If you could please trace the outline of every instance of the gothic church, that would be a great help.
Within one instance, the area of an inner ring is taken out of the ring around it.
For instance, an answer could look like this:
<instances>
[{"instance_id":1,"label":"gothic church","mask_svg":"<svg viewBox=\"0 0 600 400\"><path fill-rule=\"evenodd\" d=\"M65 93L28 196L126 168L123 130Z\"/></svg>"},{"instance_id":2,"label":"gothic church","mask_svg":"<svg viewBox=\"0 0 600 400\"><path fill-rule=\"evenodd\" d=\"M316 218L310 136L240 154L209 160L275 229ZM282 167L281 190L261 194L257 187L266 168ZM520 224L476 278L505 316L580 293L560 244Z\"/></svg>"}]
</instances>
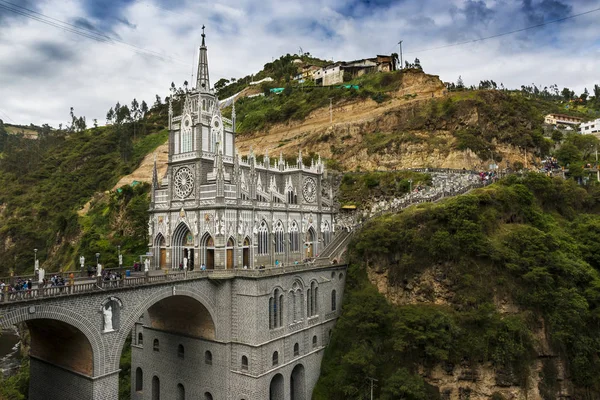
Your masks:
<instances>
[{"instance_id":1,"label":"gothic church","mask_svg":"<svg viewBox=\"0 0 600 400\"><path fill-rule=\"evenodd\" d=\"M174 109L170 99L168 120L169 136L168 170L164 178L158 179L155 165L149 223L150 250L153 255L153 267L166 269L177 268L194 269L202 266L208 269L256 268L260 266L287 265L316 257L331 240L334 233L334 224L332 191L321 159L311 161L310 165L304 165L300 151L295 165L289 165L282 157L271 159L266 153L260 162L252 151L244 158L235 149L235 103L230 120L221 115L218 98L210 87L207 51L203 32L198 67L196 87L184 95L181 113Z\"/></svg>"}]
</instances>

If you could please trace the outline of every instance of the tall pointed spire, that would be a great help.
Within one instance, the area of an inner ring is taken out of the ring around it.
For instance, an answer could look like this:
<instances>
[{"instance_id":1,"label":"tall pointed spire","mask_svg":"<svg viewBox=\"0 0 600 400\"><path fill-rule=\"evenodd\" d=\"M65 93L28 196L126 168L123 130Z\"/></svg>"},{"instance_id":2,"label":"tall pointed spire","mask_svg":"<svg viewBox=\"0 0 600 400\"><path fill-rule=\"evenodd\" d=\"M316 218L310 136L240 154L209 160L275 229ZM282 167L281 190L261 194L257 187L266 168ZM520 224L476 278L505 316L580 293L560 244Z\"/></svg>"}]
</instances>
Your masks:
<instances>
[{"instance_id":1,"label":"tall pointed spire","mask_svg":"<svg viewBox=\"0 0 600 400\"><path fill-rule=\"evenodd\" d=\"M154 163L153 170L152 185L154 189L158 189L159 185L158 183L157 164L157 160L156 153L154 153Z\"/></svg>"},{"instance_id":2,"label":"tall pointed spire","mask_svg":"<svg viewBox=\"0 0 600 400\"><path fill-rule=\"evenodd\" d=\"M204 31L205 27L203 24L202 29L202 43L200 48L199 57L196 88L201 92L209 92L210 88L207 53L207 48L205 44L205 35Z\"/></svg>"}]
</instances>

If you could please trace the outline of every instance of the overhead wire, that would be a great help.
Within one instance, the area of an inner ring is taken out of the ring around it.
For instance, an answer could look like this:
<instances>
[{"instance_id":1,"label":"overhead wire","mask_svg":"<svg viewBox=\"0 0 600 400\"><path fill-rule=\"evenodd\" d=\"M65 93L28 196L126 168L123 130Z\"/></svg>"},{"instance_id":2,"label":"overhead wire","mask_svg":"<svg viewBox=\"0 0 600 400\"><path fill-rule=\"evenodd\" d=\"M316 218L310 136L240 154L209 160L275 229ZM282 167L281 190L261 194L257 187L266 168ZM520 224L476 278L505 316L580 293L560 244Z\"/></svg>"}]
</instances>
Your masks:
<instances>
[{"instance_id":1,"label":"overhead wire","mask_svg":"<svg viewBox=\"0 0 600 400\"><path fill-rule=\"evenodd\" d=\"M171 61L186 65L187 63L174 57L151 50L129 43L117 38L111 37L99 31L92 30L69 23L46 15L16 4L6 0L0 0L0 9L4 9L31 19L62 30L103 43L107 43L113 45L120 44L128 47L137 54L157 58L163 61Z\"/></svg>"},{"instance_id":2,"label":"overhead wire","mask_svg":"<svg viewBox=\"0 0 600 400\"><path fill-rule=\"evenodd\" d=\"M542 27L548 25L555 23L560 22L596 12L600 11L600 7L595 9L594 9L560 18L553 20L548 21L538 24L518 29L497 34L481 38L439 46L430 48L407 52L403 52L403 54L413 54L425 52L459 46L467 44L475 43L508 35Z\"/></svg>"}]
</instances>

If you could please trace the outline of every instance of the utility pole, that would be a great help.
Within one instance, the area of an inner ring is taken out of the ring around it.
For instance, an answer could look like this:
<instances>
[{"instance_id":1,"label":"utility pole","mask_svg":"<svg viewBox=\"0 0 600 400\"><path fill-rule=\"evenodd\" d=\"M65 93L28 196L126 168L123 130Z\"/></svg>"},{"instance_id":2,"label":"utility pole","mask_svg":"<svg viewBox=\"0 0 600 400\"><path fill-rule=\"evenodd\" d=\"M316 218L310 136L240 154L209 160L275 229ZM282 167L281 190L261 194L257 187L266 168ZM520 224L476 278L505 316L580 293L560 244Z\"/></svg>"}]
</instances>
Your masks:
<instances>
[{"instance_id":1,"label":"utility pole","mask_svg":"<svg viewBox=\"0 0 600 400\"><path fill-rule=\"evenodd\" d=\"M330 102L330 124L332 124L332 99L331 97L329 98Z\"/></svg>"},{"instance_id":2,"label":"utility pole","mask_svg":"<svg viewBox=\"0 0 600 400\"><path fill-rule=\"evenodd\" d=\"M595 156L596 162L595 166L597 173L597 181L600 182L600 172L598 164L598 149L596 145L595 150Z\"/></svg>"},{"instance_id":3,"label":"utility pole","mask_svg":"<svg viewBox=\"0 0 600 400\"><path fill-rule=\"evenodd\" d=\"M397 43L399 44L400 58L400 69L403 69L403 63L402 46L402 40L401 40Z\"/></svg>"},{"instance_id":4,"label":"utility pole","mask_svg":"<svg viewBox=\"0 0 600 400\"><path fill-rule=\"evenodd\" d=\"M378 380L374 378L368 377L366 378L369 379L371 384L370 389L370 399L373 400L373 391L374 381L377 382Z\"/></svg>"}]
</instances>

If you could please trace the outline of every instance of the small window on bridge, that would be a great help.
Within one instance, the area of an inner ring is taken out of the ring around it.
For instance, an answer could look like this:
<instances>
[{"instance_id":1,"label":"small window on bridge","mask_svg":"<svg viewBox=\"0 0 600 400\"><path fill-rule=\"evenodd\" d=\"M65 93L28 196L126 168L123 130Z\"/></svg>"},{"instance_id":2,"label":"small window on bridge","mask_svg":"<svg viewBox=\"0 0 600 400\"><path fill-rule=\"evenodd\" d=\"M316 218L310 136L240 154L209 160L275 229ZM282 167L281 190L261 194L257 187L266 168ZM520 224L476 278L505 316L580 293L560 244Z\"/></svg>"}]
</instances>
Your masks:
<instances>
[{"instance_id":1,"label":"small window on bridge","mask_svg":"<svg viewBox=\"0 0 600 400\"><path fill-rule=\"evenodd\" d=\"M274 366L278 365L278 353L276 350L273 354L272 359L272 365Z\"/></svg>"},{"instance_id":2,"label":"small window on bridge","mask_svg":"<svg viewBox=\"0 0 600 400\"><path fill-rule=\"evenodd\" d=\"M158 339L154 339L153 344L153 351L158 352L159 352L159 341Z\"/></svg>"},{"instance_id":3,"label":"small window on bridge","mask_svg":"<svg viewBox=\"0 0 600 400\"><path fill-rule=\"evenodd\" d=\"M296 343L295 342L293 350L294 356L299 356L299 345L300 344Z\"/></svg>"},{"instance_id":4,"label":"small window on bridge","mask_svg":"<svg viewBox=\"0 0 600 400\"><path fill-rule=\"evenodd\" d=\"M312 340L312 344L313 348L316 348L317 346L317 336L315 336L317 335L313 336Z\"/></svg>"},{"instance_id":5,"label":"small window on bridge","mask_svg":"<svg viewBox=\"0 0 600 400\"><path fill-rule=\"evenodd\" d=\"M245 371L249 370L248 369L248 359L246 355L242 356L241 365L241 369Z\"/></svg>"},{"instance_id":6,"label":"small window on bridge","mask_svg":"<svg viewBox=\"0 0 600 400\"><path fill-rule=\"evenodd\" d=\"M212 365L212 353L210 351L206 351L205 354L205 364L210 365Z\"/></svg>"},{"instance_id":7,"label":"small window on bridge","mask_svg":"<svg viewBox=\"0 0 600 400\"><path fill-rule=\"evenodd\" d=\"M180 344L179 343L177 354L178 358L183 359L184 359L184 346Z\"/></svg>"},{"instance_id":8,"label":"small window on bridge","mask_svg":"<svg viewBox=\"0 0 600 400\"><path fill-rule=\"evenodd\" d=\"M141 333L138 333L138 345L143 345L143 333L139 332Z\"/></svg>"}]
</instances>

